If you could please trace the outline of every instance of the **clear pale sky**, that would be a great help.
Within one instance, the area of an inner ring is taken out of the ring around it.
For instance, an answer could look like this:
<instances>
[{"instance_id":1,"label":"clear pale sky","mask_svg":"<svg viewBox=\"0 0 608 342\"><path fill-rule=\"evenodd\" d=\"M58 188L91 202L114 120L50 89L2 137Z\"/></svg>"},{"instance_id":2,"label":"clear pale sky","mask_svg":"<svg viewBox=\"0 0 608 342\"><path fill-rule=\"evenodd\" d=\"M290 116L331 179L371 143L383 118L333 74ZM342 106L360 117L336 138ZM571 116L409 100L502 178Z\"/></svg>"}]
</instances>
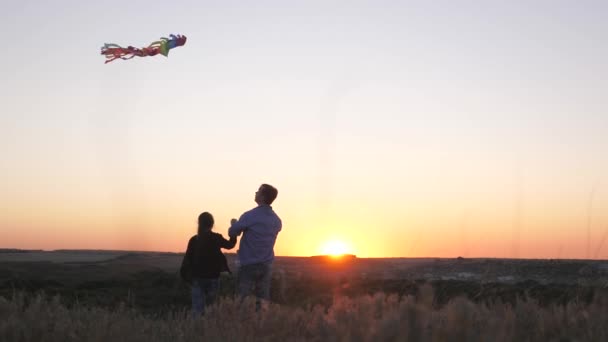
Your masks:
<instances>
[{"instance_id":1,"label":"clear pale sky","mask_svg":"<svg viewBox=\"0 0 608 342\"><path fill-rule=\"evenodd\" d=\"M321 253L328 240L340 242L361 257L424 257L608 258L608 203L608 1L339 1L7 1L0 3L0 31L5 34L0 67L0 247L43 249L71 248L182 251L195 230L198 213L209 210L216 218L215 230L226 235L229 220L254 206L254 192L263 181L275 185L280 192L274 207L285 223L275 248L277 255L312 255ZM187 44L161 56L105 63L99 51L104 42L142 47L171 33L187 35Z\"/></svg>"}]
</instances>

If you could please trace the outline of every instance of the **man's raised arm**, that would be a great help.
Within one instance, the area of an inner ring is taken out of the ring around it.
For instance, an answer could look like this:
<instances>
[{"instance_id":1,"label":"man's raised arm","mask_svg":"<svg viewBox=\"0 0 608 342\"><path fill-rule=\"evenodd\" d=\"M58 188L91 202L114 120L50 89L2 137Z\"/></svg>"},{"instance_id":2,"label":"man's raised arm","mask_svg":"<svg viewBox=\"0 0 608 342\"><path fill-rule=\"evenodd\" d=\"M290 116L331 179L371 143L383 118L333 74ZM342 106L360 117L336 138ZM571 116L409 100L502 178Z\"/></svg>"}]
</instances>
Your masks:
<instances>
[{"instance_id":1,"label":"man's raised arm","mask_svg":"<svg viewBox=\"0 0 608 342\"><path fill-rule=\"evenodd\" d=\"M244 214L238 219L240 220L237 220L233 218L231 221L231 225L229 229L228 230L228 234L231 238L239 236L247 227L247 219L245 214Z\"/></svg>"}]
</instances>

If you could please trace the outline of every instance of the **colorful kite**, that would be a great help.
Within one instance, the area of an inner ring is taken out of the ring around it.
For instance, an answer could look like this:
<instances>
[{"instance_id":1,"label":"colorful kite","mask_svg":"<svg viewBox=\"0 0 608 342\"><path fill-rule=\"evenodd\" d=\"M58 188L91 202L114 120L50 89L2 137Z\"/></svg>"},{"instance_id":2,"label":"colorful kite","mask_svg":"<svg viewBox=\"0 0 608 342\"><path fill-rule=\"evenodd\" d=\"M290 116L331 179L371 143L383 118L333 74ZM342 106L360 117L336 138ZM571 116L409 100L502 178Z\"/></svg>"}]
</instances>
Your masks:
<instances>
[{"instance_id":1,"label":"colorful kite","mask_svg":"<svg viewBox=\"0 0 608 342\"><path fill-rule=\"evenodd\" d=\"M147 47L141 48L142 49L131 46L124 48L116 44L106 43L101 49L101 54L106 56L106 64L120 58L124 60L130 59L136 56L140 57L153 56L160 54L167 57L170 49L177 47L182 46L186 43L186 36L180 35L175 35L171 34L169 38L162 37L160 40L152 43Z\"/></svg>"}]
</instances>

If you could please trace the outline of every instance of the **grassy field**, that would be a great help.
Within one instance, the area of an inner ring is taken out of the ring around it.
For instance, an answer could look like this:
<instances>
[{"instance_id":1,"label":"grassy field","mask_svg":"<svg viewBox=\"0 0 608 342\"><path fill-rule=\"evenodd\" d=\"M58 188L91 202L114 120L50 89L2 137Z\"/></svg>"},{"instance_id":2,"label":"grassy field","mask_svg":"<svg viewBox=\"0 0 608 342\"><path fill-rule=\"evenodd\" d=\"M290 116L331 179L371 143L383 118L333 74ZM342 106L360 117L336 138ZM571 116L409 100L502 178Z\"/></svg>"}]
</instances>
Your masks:
<instances>
[{"instance_id":1,"label":"grassy field","mask_svg":"<svg viewBox=\"0 0 608 342\"><path fill-rule=\"evenodd\" d=\"M221 279L221 301L205 318L191 319L188 313L190 302L189 288L179 279L177 271L183 255L171 253L79 251L35 252L26 253L0 253L0 323L0 341L69 340L196 340L203 337L213 340L379 340L489 340L607 340L608 301L605 263L601 261L468 259L365 259L337 260L322 258L276 258L272 289L272 304L260 313L255 313L247 303L240 307L234 300L235 277L226 273Z\"/></svg>"},{"instance_id":2,"label":"grassy field","mask_svg":"<svg viewBox=\"0 0 608 342\"><path fill-rule=\"evenodd\" d=\"M475 303L459 296L439 308L434 305L433 289L429 286L422 286L417 296L398 296L381 293L354 298L336 297L330 306L294 307L272 304L255 313L253 302L247 301L241 304L229 298L222 300L203 317L192 318L186 310L168 312L161 315L149 315L121 306L112 310L97 306L79 305L65 306L58 297L50 299L40 296L26 296L18 294L8 300L0 300L0 340L5 341L253 341L605 341L608 337L607 301L605 297L598 297L589 304L573 302L567 304L542 306L531 300L517 300L514 305L497 302L485 304Z\"/></svg>"}]
</instances>

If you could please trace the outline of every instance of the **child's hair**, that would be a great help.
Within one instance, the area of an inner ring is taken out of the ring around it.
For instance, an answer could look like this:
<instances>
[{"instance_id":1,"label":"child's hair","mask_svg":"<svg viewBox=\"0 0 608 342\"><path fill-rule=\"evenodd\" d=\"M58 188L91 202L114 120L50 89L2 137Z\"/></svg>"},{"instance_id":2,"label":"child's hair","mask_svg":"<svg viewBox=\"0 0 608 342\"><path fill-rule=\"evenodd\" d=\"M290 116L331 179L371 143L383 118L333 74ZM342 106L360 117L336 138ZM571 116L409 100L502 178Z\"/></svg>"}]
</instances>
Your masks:
<instances>
[{"instance_id":1,"label":"child's hair","mask_svg":"<svg viewBox=\"0 0 608 342\"><path fill-rule=\"evenodd\" d=\"M212 215L208 212L204 212L199 215L198 220L198 231L199 233L211 230L214 224L214 219Z\"/></svg>"}]
</instances>

